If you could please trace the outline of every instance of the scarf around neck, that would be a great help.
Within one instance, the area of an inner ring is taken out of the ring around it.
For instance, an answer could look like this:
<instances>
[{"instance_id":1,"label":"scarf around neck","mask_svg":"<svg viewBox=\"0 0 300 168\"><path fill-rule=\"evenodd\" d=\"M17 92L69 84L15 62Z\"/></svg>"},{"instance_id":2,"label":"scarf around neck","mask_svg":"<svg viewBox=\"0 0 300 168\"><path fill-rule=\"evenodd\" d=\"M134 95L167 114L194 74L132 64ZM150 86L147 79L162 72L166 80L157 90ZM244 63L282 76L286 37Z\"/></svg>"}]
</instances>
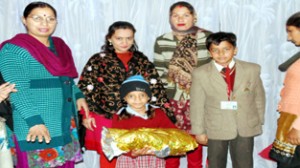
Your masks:
<instances>
[{"instance_id":1,"label":"scarf around neck","mask_svg":"<svg viewBox=\"0 0 300 168\"><path fill-rule=\"evenodd\" d=\"M178 84L180 89L181 89L188 93L190 89L192 80L191 74L193 70L197 65L197 45L196 34L192 33L185 36L180 42L176 48L172 58L171 59L169 64L168 73L168 80L171 82Z\"/></svg>"},{"instance_id":2,"label":"scarf around neck","mask_svg":"<svg viewBox=\"0 0 300 168\"><path fill-rule=\"evenodd\" d=\"M5 41L0 45L0 50L7 43L13 44L25 49L26 50L31 54L31 56L44 66L47 70L50 73L54 76L67 76L72 78L76 78L78 75L73 59L72 54L70 49L65 43L63 40L57 37L49 37L52 38L57 55L54 53L48 48L43 44L33 37L27 34L17 34L16 36L9 40Z\"/></svg>"}]
</instances>

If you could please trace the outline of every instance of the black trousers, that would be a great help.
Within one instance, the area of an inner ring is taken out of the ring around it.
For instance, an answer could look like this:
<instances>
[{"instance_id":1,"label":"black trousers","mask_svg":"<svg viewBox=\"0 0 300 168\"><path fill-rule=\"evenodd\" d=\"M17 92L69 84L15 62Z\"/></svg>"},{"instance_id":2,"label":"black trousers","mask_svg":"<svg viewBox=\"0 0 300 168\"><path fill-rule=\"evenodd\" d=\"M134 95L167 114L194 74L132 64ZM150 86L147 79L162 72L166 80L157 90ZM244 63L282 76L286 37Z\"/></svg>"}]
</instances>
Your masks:
<instances>
[{"instance_id":1,"label":"black trousers","mask_svg":"<svg viewBox=\"0 0 300 168\"><path fill-rule=\"evenodd\" d=\"M277 168L300 168L300 146L297 146L296 149L294 156L294 158L292 160L291 164L288 164L277 162Z\"/></svg>"},{"instance_id":2,"label":"black trousers","mask_svg":"<svg viewBox=\"0 0 300 168\"><path fill-rule=\"evenodd\" d=\"M254 138L252 137L242 137L238 136L234 139L230 140L208 140L208 160L209 168L226 168L227 160L228 149L229 149L231 157L232 163L232 167L235 168L253 168L253 158Z\"/></svg>"}]
</instances>

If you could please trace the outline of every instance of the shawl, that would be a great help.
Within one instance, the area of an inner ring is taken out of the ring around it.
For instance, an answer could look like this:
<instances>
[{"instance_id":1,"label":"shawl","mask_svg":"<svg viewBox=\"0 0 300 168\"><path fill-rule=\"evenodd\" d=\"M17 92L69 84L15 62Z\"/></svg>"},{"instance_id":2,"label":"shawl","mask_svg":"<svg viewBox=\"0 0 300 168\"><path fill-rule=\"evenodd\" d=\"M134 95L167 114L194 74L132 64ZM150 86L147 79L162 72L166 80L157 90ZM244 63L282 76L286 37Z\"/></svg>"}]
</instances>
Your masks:
<instances>
[{"instance_id":1,"label":"shawl","mask_svg":"<svg viewBox=\"0 0 300 168\"><path fill-rule=\"evenodd\" d=\"M124 102L120 98L119 90L122 83L124 81L129 77L138 74L143 76L145 80L149 82L152 93L151 104L161 107L166 113L169 118L174 122L176 122L176 118L175 118L168 100L162 81L161 81L153 63L142 53L138 51L134 51L132 57L128 63L128 71L126 71L125 66L122 62L113 51L112 53L109 52L107 53L103 52L94 54L89 60L86 64L83 70L78 83L78 87L82 90L85 95L90 111L103 115L107 118L111 118L113 114L117 112L120 108L124 106Z\"/></svg>"},{"instance_id":2,"label":"shawl","mask_svg":"<svg viewBox=\"0 0 300 168\"><path fill-rule=\"evenodd\" d=\"M0 50L6 43L10 43L18 46L28 51L34 59L35 59L45 67L49 73L50 73L54 76L67 76L73 78L77 78L78 74L76 70L74 62L70 48L67 46L63 40L57 37L51 37L53 41L57 54L58 55L56 55L44 45L38 41L38 40L31 36L27 34L17 34L16 36L9 40L5 41L0 45Z\"/></svg>"},{"instance_id":3,"label":"shawl","mask_svg":"<svg viewBox=\"0 0 300 168\"><path fill-rule=\"evenodd\" d=\"M179 85L179 87L188 93L190 89L192 80L191 74L193 70L197 65L197 41L195 36L192 32L192 34L189 34L182 39L176 48L173 56L169 63L168 78L169 81L175 83Z\"/></svg>"}]
</instances>

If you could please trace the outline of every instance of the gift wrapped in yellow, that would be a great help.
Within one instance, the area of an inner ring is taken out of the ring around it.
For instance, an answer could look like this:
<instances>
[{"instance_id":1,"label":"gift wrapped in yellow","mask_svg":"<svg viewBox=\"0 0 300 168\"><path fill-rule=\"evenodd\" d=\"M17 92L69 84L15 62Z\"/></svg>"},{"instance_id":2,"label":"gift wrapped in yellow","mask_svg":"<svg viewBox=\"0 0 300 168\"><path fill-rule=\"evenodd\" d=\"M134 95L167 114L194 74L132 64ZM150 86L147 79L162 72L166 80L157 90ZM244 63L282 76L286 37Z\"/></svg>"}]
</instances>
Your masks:
<instances>
[{"instance_id":1,"label":"gift wrapped in yellow","mask_svg":"<svg viewBox=\"0 0 300 168\"><path fill-rule=\"evenodd\" d=\"M198 145L195 139L190 135L184 131L178 129L172 128L168 128L164 129L160 128L150 128L128 129L121 129L107 128L103 127L101 145L102 143L102 148L104 153L110 161L114 157L123 154L121 153L126 153L132 150L139 149L146 147L150 147L154 152L157 157L163 157L170 156L181 155L187 152L195 149Z\"/></svg>"}]
</instances>

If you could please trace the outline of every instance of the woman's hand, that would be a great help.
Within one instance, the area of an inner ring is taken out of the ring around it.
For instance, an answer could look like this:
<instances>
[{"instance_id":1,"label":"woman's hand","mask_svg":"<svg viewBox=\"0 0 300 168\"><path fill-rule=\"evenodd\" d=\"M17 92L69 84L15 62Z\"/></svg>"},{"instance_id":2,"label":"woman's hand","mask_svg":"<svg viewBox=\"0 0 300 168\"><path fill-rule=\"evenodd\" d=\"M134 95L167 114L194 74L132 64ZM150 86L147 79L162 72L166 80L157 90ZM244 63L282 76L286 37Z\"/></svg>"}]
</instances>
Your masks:
<instances>
[{"instance_id":1,"label":"woman's hand","mask_svg":"<svg viewBox=\"0 0 300 168\"><path fill-rule=\"evenodd\" d=\"M79 112L82 108L84 110L85 114L85 116L89 116L89 110L88 105L85 99L83 98L79 98L79 100L78 98L76 102L77 108L77 109Z\"/></svg>"},{"instance_id":2,"label":"woman's hand","mask_svg":"<svg viewBox=\"0 0 300 168\"><path fill-rule=\"evenodd\" d=\"M29 141L34 142L35 142L36 138L38 138L38 142L43 142L44 139L46 143L50 143L51 139L50 134L46 126L42 124L39 124L34 126L29 129L29 132L26 139L27 139L28 143Z\"/></svg>"},{"instance_id":3,"label":"woman's hand","mask_svg":"<svg viewBox=\"0 0 300 168\"><path fill-rule=\"evenodd\" d=\"M94 118L90 116L88 117L83 119L82 124L83 125L88 129L92 131L94 131L93 127L97 128L96 127L96 123Z\"/></svg>"},{"instance_id":4,"label":"woman's hand","mask_svg":"<svg viewBox=\"0 0 300 168\"><path fill-rule=\"evenodd\" d=\"M11 84L8 82L5 83L1 85L0 86L0 102L1 102L7 98L11 92L16 92L17 90L15 88L15 84Z\"/></svg>"},{"instance_id":5,"label":"woman's hand","mask_svg":"<svg viewBox=\"0 0 300 168\"><path fill-rule=\"evenodd\" d=\"M294 128L292 128L287 135L287 138L288 142L289 142L294 145L300 145L300 130L298 130Z\"/></svg>"},{"instance_id":6,"label":"woman's hand","mask_svg":"<svg viewBox=\"0 0 300 168\"><path fill-rule=\"evenodd\" d=\"M96 123L94 118L90 116L88 105L85 99L83 98L79 98L81 99L78 99L76 103L77 103L77 108L79 112L82 108L83 109L85 114L84 115L82 124L88 129L92 131L94 130L93 127L96 127Z\"/></svg>"}]
</instances>

